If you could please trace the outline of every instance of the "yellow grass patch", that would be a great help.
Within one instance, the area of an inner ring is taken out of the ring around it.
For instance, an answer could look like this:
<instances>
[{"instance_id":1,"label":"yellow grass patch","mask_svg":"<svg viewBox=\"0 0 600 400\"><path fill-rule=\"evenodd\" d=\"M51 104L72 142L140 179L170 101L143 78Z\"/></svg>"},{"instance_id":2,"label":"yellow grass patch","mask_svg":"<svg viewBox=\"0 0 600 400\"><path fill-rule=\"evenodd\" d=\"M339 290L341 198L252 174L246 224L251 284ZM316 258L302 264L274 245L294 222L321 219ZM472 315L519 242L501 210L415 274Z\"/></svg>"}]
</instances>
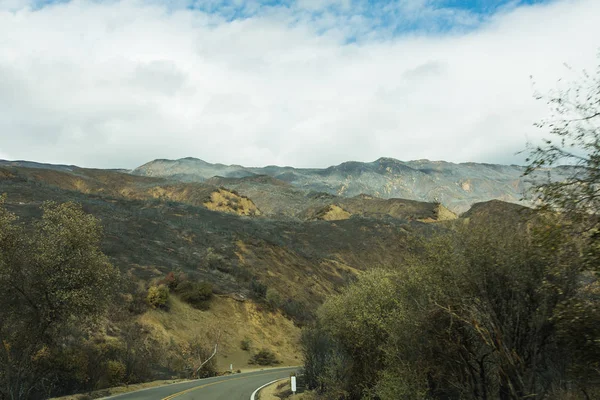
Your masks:
<instances>
[{"instance_id":1,"label":"yellow grass patch","mask_svg":"<svg viewBox=\"0 0 600 400\"><path fill-rule=\"evenodd\" d=\"M147 326L158 339L167 343L172 339L176 342L182 343L199 338L212 346L220 335L219 351L217 355L217 368L222 371L228 370L231 363L234 370L249 368L248 361L253 352L265 348L271 350L284 365L297 365L301 363L298 345L301 330L278 312L274 313L261 310L251 301L240 302L228 297L216 296L211 302L211 308L207 311L200 311L179 300L176 296L171 296L169 311L151 310L140 317L140 322ZM251 343L250 351L241 350L240 343L247 338Z\"/></svg>"}]
</instances>

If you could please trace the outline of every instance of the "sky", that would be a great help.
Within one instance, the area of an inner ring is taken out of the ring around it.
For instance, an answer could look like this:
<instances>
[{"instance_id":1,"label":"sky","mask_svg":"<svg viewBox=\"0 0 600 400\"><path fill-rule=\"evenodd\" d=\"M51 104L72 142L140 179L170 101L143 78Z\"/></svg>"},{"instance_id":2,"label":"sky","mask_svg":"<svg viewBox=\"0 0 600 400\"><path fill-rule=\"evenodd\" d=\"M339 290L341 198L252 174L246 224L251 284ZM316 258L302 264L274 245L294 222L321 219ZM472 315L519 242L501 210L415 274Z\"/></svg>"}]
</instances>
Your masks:
<instances>
[{"instance_id":1,"label":"sky","mask_svg":"<svg viewBox=\"0 0 600 400\"><path fill-rule=\"evenodd\" d=\"M350 160L370 162L380 157L513 164L522 164L526 155L517 153L548 134L532 125L549 114L545 102L534 99L534 90L544 93L576 79L577 71L597 69L600 41L600 0L321 0L0 0L0 159L26 160L101 168L134 168L153 159L195 157L208 161L249 166L288 165L299 167L326 167Z\"/></svg>"}]
</instances>

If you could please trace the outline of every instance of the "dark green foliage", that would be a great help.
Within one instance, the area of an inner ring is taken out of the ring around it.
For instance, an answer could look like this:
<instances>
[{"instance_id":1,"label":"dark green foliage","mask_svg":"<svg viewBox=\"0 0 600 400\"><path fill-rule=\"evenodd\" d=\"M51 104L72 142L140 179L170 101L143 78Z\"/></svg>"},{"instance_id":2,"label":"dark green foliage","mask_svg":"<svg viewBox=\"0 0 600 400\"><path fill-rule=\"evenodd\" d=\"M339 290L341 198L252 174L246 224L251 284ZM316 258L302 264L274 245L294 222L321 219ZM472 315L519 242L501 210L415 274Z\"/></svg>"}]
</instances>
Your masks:
<instances>
[{"instance_id":1,"label":"dark green foliage","mask_svg":"<svg viewBox=\"0 0 600 400\"><path fill-rule=\"evenodd\" d=\"M314 315L309 305L301 301L297 301L293 299L287 299L281 307L283 312L286 316L294 321L296 325L301 326L313 320L314 319Z\"/></svg>"},{"instance_id":2,"label":"dark green foliage","mask_svg":"<svg viewBox=\"0 0 600 400\"><path fill-rule=\"evenodd\" d=\"M240 348L245 351L249 351L251 349L252 345L252 343L250 339L248 338L246 338L242 340L240 344Z\"/></svg>"},{"instance_id":3,"label":"dark green foliage","mask_svg":"<svg viewBox=\"0 0 600 400\"><path fill-rule=\"evenodd\" d=\"M101 228L97 219L83 212L82 207L72 203L59 204L45 203L42 208L43 214L42 219L27 227L17 224L16 218L4 209L4 197L0 197L0 308L0 397L15 399L34 399L48 396L62 380L69 381L62 376L68 372L55 365L63 355L59 349L73 338L83 336L104 316L113 297L119 274L100 250Z\"/></svg>"},{"instance_id":4,"label":"dark green foliage","mask_svg":"<svg viewBox=\"0 0 600 400\"><path fill-rule=\"evenodd\" d=\"M180 282L176 289L176 292L182 300L201 310L208 310L210 306L210 301L213 295L213 289L211 284L206 282L193 282L189 280Z\"/></svg>"},{"instance_id":5,"label":"dark green foliage","mask_svg":"<svg viewBox=\"0 0 600 400\"><path fill-rule=\"evenodd\" d=\"M269 350L263 348L258 352L251 357L248 364L254 364L264 366L271 365L275 365L280 363L275 354Z\"/></svg>"},{"instance_id":6,"label":"dark green foliage","mask_svg":"<svg viewBox=\"0 0 600 400\"><path fill-rule=\"evenodd\" d=\"M259 299L263 299L266 297L267 291L267 286L258 280L257 279L253 279L250 283L250 288L252 293L255 298Z\"/></svg>"},{"instance_id":7,"label":"dark green foliage","mask_svg":"<svg viewBox=\"0 0 600 400\"><path fill-rule=\"evenodd\" d=\"M348 392L344 389L351 386L351 382L352 358L345 351L339 342L331 335L320 327L312 327L314 328L304 330L301 339L301 343L304 359L304 375L308 389L315 390L321 393L327 393L333 397L341 397Z\"/></svg>"},{"instance_id":8,"label":"dark green foliage","mask_svg":"<svg viewBox=\"0 0 600 400\"><path fill-rule=\"evenodd\" d=\"M276 310L280 308L283 304L283 299L279 292L275 289L269 288L266 293L265 300L266 303L271 310Z\"/></svg>"}]
</instances>

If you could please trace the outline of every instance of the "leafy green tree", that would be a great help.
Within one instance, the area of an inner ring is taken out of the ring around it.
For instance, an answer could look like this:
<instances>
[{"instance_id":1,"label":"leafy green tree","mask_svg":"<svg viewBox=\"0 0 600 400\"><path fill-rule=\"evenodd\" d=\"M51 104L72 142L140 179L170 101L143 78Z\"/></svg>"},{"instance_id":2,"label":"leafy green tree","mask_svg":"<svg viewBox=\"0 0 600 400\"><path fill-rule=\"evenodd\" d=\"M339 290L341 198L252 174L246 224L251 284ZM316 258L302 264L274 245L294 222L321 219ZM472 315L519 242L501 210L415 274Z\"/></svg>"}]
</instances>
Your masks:
<instances>
[{"instance_id":1,"label":"leafy green tree","mask_svg":"<svg viewBox=\"0 0 600 400\"><path fill-rule=\"evenodd\" d=\"M305 329L302 334L301 343L304 359L304 373L308 388L316 391L321 394L326 394L332 398L342 398L348 395L347 387L350 387L350 373L352 370L352 359L346 352L339 341L328 332L324 331L321 326L318 325L309 329Z\"/></svg>"},{"instance_id":2,"label":"leafy green tree","mask_svg":"<svg viewBox=\"0 0 600 400\"><path fill-rule=\"evenodd\" d=\"M377 379L377 375L384 366L385 362L385 354L381 345L387 341L388 335L387 326L391 319L395 317L399 309L397 292L393 273L381 270L376 270L362 276L355 285L348 287L341 295L330 298L318 311L319 320L324 321L323 328L333 336L341 345L345 352L352 356L352 368L348 377L348 382L352 384L345 389L355 398L360 398L365 390L373 386Z\"/></svg>"},{"instance_id":3,"label":"leafy green tree","mask_svg":"<svg viewBox=\"0 0 600 400\"><path fill-rule=\"evenodd\" d=\"M561 212L564 219L570 223L566 226L572 233L586 240L583 251L584 267L577 296L562 304L556 311L555 320L559 327L562 343L577 359L577 363L571 369L580 383L597 381L600 376L600 327L598 279L600 275L600 220L598 216L600 209L600 61L596 70L591 73L584 70L577 81L569 83L567 88L555 90L545 95L538 95L538 99L546 101L550 109L551 116L536 125L550 134L540 146L531 146L526 175L531 175L540 169L567 164L571 173L565 180L559 181L548 180L535 183L541 207Z\"/></svg>"},{"instance_id":4,"label":"leafy green tree","mask_svg":"<svg viewBox=\"0 0 600 400\"><path fill-rule=\"evenodd\" d=\"M111 301L118 273L99 248L102 232L99 221L82 210L81 206L72 203L58 204L49 202L42 205L43 218L29 226L19 225L16 216L5 209L5 197L0 197L0 294L0 374L0 396L12 399L28 399L45 397L55 390L60 380L52 360L58 356L60 349L80 334L91 330L106 312Z\"/></svg>"},{"instance_id":5,"label":"leafy green tree","mask_svg":"<svg viewBox=\"0 0 600 400\"><path fill-rule=\"evenodd\" d=\"M153 285L148 288L146 300L149 305L154 308L161 308L166 309L168 306L169 294L169 290L167 286L162 284L160 285Z\"/></svg>"},{"instance_id":6,"label":"leafy green tree","mask_svg":"<svg viewBox=\"0 0 600 400\"><path fill-rule=\"evenodd\" d=\"M472 222L457 226L455 231L411 243L414 255L399 269L369 271L361 275L357 283L327 301L318 312L318 327L305 334L304 347L309 375L316 375L317 386L328 392L332 386L339 394L337 398L413 399L418 398L447 399L504 399L543 398L558 388L567 389L564 382L582 382L567 372L576 359L561 343L560 328L554 316L560 307L579 296L581 263L581 243L569 239L568 232L551 220L538 217L532 221L516 224L509 222L491 225ZM324 347L318 343L336 343L351 360L338 367L336 373L326 372L317 349ZM333 384L318 386L325 377L339 377Z\"/></svg>"}]
</instances>

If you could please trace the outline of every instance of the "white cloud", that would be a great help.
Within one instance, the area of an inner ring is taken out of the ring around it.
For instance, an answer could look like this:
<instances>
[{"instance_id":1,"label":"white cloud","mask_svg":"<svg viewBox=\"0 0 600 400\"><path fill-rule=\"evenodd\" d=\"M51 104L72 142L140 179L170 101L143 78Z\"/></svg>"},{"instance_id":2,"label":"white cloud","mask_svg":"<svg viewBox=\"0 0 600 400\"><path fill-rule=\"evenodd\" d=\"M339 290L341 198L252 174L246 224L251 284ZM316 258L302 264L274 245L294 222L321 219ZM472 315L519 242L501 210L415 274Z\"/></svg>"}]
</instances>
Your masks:
<instances>
[{"instance_id":1,"label":"white cloud","mask_svg":"<svg viewBox=\"0 0 600 400\"><path fill-rule=\"evenodd\" d=\"M543 105L533 101L530 74L544 87L552 87L556 79L565 75L564 61L578 68L594 66L600 28L593 16L600 15L600 3L595 0L566 0L530 7L508 8L469 32L409 34L393 37L371 29L372 22L361 16L327 11L318 18L301 7L278 7L256 13L257 4L248 3L254 15L231 21L215 14L135 1L73 1L31 11L16 0L0 1L0 38L0 153L6 158L106 167L134 167L153 158L199 157L208 161L252 165L281 164L300 166L325 166L347 160L372 160L384 155L404 159L430 158L457 161L520 162L513 154L541 134L530 125L546 113ZM413 1L413 15L435 15L463 21L460 26L475 25L475 16L425 7L420 0ZM361 34L358 43L344 44L347 36ZM332 7L348 9L344 0L331 0Z\"/></svg>"}]
</instances>

